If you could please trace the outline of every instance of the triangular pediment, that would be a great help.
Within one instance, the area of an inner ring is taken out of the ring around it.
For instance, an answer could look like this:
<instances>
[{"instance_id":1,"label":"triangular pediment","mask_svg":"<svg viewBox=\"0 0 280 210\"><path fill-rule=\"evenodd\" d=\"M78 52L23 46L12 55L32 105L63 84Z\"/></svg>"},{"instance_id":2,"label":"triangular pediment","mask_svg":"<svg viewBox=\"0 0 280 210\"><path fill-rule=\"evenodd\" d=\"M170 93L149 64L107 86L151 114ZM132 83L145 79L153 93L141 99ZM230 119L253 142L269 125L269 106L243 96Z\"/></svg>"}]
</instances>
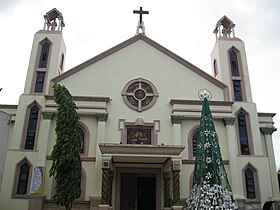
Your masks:
<instances>
[{"instance_id":1,"label":"triangular pediment","mask_svg":"<svg viewBox=\"0 0 280 210\"><path fill-rule=\"evenodd\" d=\"M53 83L57 83L86 68L91 65L98 62L115 53L131 45L140 40L144 41L146 43L167 56L184 66L188 69L194 72L222 89L226 88L226 85L213 77L194 65L177 55L161 45L146 36L146 35L142 34L138 34L127 40L119 44L100 54L86 61L75 67L64 73L53 79L52 80Z\"/></svg>"}]
</instances>

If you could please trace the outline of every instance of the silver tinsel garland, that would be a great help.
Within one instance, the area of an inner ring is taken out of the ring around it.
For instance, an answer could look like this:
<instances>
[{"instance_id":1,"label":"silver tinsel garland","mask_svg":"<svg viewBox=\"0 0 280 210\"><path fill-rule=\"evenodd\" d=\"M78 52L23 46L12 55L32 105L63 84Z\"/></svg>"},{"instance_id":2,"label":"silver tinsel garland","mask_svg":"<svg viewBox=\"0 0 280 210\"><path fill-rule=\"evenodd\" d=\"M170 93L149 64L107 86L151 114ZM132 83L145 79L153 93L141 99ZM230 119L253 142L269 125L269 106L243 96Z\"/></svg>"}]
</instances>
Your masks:
<instances>
[{"instance_id":1,"label":"silver tinsel garland","mask_svg":"<svg viewBox=\"0 0 280 210\"><path fill-rule=\"evenodd\" d=\"M233 196L233 193L220 185L215 184L211 186L210 187L210 183L204 182L202 186L200 186L194 185L193 187L189 198L188 207L189 210L234 210L238 209L236 202Z\"/></svg>"}]
</instances>

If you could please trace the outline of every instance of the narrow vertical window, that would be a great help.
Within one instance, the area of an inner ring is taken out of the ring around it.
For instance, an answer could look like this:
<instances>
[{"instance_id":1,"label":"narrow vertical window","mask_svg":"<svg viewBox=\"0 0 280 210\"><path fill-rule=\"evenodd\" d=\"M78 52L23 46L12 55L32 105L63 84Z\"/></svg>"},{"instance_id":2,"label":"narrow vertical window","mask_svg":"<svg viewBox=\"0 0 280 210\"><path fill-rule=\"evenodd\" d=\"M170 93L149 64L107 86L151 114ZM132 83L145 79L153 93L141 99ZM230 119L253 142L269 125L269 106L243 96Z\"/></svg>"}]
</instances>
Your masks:
<instances>
[{"instance_id":1,"label":"narrow vertical window","mask_svg":"<svg viewBox=\"0 0 280 210\"><path fill-rule=\"evenodd\" d=\"M247 124L246 119L246 115L242 112L241 112L237 115L238 121L238 125L239 135L240 145L241 155L250 155L249 141L248 134Z\"/></svg>"},{"instance_id":2,"label":"narrow vertical window","mask_svg":"<svg viewBox=\"0 0 280 210\"><path fill-rule=\"evenodd\" d=\"M20 168L19 176L18 180L18 184L16 193L21 195L26 194L27 194L27 189L28 185L29 175L30 166L26 163L25 163L21 165Z\"/></svg>"},{"instance_id":3,"label":"narrow vertical window","mask_svg":"<svg viewBox=\"0 0 280 210\"><path fill-rule=\"evenodd\" d=\"M41 51L39 63L39 68L47 68L47 64L49 53L50 48L50 44L47 42L45 42L42 46Z\"/></svg>"},{"instance_id":4,"label":"narrow vertical window","mask_svg":"<svg viewBox=\"0 0 280 210\"><path fill-rule=\"evenodd\" d=\"M242 94L241 81L239 80L233 80L233 88L235 101L242 101Z\"/></svg>"},{"instance_id":5,"label":"narrow vertical window","mask_svg":"<svg viewBox=\"0 0 280 210\"><path fill-rule=\"evenodd\" d=\"M28 125L27 129L26 138L24 149L26 149L33 150L34 148L35 141L36 135L37 125L38 121L39 109L35 104L30 110Z\"/></svg>"},{"instance_id":6,"label":"narrow vertical window","mask_svg":"<svg viewBox=\"0 0 280 210\"><path fill-rule=\"evenodd\" d=\"M249 168L247 168L244 172L245 177L246 191L246 197L249 199L255 199L256 197L255 183L254 178L254 172Z\"/></svg>"},{"instance_id":7,"label":"narrow vertical window","mask_svg":"<svg viewBox=\"0 0 280 210\"><path fill-rule=\"evenodd\" d=\"M37 72L37 74L36 79L34 92L41 93L43 92L44 86L45 76L45 72Z\"/></svg>"},{"instance_id":8,"label":"narrow vertical window","mask_svg":"<svg viewBox=\"0 0 280 210\"><path fill-rule=\"evenodd\" d=\"M217 64L216 59L215 59L213 63L214 75L215 76L217 76L218 72Z\"/></svg>"},{"instance_id":9,"label":"narrow vertical window","mask_svg":"<svg viewBox=\"0 0 280 210\"><path fill-rule=\"evenodd\" d=\"M60 69L63 70L64 62L64 54L61 55Z\"/></svg>"},{"instance_id":10,"label":"narrow vertical window","mask_svg":"<svg viewBox=\"0 0 280 210\"><path fill-rule=\"evenodd\" d=\"M239 76L239 72L238 61L237 54L236 52L232 50L233 51L230 51L229 55L230 59L230 63L231 71L232 76Z\"/></svg>"},{"instance_id":11,"label":"narrow vertical window","mask_svg":"<svg viewBox=\"0 0 280 210\"><path fill-rule=\"evenodd\" d=\"M198 139L199 131L196 131L193 136L192 139L192 149L193 157L197 156L196 155L196 152Z\"/></svg>"}]
</instances>

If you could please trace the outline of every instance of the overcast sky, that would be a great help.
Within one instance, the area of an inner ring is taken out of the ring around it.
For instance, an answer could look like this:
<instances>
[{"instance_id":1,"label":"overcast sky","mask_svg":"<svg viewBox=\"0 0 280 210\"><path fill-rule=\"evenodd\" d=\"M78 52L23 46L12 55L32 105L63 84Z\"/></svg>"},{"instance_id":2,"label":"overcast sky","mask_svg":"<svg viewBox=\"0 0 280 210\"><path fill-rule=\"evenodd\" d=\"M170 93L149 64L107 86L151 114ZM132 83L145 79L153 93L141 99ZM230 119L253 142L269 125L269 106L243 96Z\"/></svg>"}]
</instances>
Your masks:
<instances>
[{"instance_id":1,"label":"overcast sky","mask_svg":"<svg viewBox=\"0 0 280 210\"><path fill-rule=\"evenodd\" d=\"M0 104L17 104L19 97L23 92L32 44L33 36L37 31L43 29L44 21L43 14L56 7L63 15L66 24L63 33L67 48L65 68L66 71L106 50L135 35L137 23L139 19L138 15L133 14L132 10L139 9L141 5L144 10L149 10L150 14L143 16L147 36L208 73L212 72L211 67L210 54L215 42L215 37L213 30L218 20L224 15L230 18L235 24L235 34L245 42L253 99L257 106L258 112L268 112L277 114L274 118L275 126L279 130L273 134L277 167L280 168L280 84L279 80L280 72L280 0L236 0L232 1L218 0L197 0L193 1L179 0L170 1L164 0L83 0L79 1L63 0L0 0L0 23L1 31L0 36L1 40L0 53L0 88L4 88L0 93Z\"/></svg>"}]
</instances>

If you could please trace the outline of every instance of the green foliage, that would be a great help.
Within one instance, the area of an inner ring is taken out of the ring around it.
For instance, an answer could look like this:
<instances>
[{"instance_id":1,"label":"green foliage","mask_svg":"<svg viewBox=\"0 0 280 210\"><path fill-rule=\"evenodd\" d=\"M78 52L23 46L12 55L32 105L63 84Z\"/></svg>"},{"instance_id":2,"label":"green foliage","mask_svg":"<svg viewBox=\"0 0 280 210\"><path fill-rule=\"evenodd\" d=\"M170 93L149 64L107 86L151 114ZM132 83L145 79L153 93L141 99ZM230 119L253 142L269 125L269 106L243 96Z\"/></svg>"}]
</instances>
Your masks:
<instances>
[{"instance_id":1,"label":"green foliage","mask_svg":"<svg viewBox=\"0 0 280 210\"><path fill-rule=\"evenodd\" d=\"M80 132L78 130L78 122L79 118L77 114L77 108L73 100L71 95L67 89L63 85L56 84L54 87L54 100L58 105L56 125L55 129L57 138L51 155L53 162L51 168L49 172L50 176L54 176L56 181L56 194L54 195L54 199L57 205L65 206L66 210L71 209L72 207L72 203L75 199L79 198L81 191L80 187L81 179L81 162L80 158L81 138Z\"/></svg>"}]
</instances>

